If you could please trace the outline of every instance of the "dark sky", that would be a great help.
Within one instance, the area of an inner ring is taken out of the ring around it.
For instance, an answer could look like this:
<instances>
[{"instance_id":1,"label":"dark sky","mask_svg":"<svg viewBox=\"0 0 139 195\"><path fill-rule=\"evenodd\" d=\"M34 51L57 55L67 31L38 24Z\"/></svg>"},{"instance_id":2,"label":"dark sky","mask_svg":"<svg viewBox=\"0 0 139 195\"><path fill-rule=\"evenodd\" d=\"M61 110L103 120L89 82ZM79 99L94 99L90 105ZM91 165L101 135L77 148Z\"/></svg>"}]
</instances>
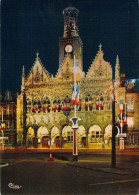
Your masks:
<instances>
[{"instance_id":1,"label":"dark sky","mask_svg":"<svg viewBox=\"0 0 139 195\"><path fill-rule=\"evenodd\" d=\"M2 92L8 89L12 91L16 91L20 90L22 69L23 65L25 66L26 77L28 75L36 57L37 50L40 54L39 56L46 70L55 75L59 66L59 37L63 37L63 26L64 22L63 15L63 9L67 7L71 4L79 10L79 33L83 43L83 52L84 70L86 73L95 57L100 43L101 43L104 54L104 59L111 63L112 67L115 67L116 55L118 54L120 59L121 71L126 74L126 78L139 78L139 5L138 0L72 0L72 2L68 0L2 0L1 5L1 79Z\"/></svg>"}]
</instances>

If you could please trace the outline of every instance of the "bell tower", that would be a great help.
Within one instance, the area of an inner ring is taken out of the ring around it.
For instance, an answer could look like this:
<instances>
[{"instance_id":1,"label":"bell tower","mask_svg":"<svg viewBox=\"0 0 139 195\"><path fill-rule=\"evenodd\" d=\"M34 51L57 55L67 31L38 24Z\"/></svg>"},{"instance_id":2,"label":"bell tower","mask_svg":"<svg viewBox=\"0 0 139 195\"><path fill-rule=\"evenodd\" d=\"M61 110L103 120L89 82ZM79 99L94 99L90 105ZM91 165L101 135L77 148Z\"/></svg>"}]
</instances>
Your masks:
<instances>
[{"instance_id":1,"label":"bell tower","mask_svg":"<svg viewBox=\"0 0 139 195\"><path fill-rule=\"evenodd\" d=\"M64 57L68 54L66 53L70 54L70 55L73 60L74 54L76 57L77 62L78 60L78 65L82 71L83 67L83 44L79 36L78 25L78 18L79 10L74 7L67 7L67 8L63 10L64 20L64 32L63 37L59 39L59 66L60 66L64 59Z\"/></svg>"}]
</instances>

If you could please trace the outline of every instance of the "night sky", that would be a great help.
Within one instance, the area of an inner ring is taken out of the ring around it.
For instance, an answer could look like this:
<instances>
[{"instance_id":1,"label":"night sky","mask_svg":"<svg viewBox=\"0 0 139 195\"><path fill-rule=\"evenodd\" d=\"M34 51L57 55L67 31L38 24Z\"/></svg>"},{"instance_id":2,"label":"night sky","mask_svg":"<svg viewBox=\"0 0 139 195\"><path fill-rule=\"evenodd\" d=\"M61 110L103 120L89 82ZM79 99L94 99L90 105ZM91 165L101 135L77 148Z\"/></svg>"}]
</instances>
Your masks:
<instances>
[{"instance_id":1,"label":"night sky","mask_svg":"<svg viewBox=\"0 0 139 195\"><path fill-rule=\"evenodd\" d=\"M80 36L83 42L83 68L86 73L89 68L98 51L99 45L101 42L104 55L104 59L109 62L115 68L116 56L119 55L119 61L120 59L121 72L126 74L126 78L139 78L139 5L138 0L71 0L73 1L65 0L2 0L1 3L1 90L5 92L8 88L11 91L20 91L22 70L23 64L25 67L26 78L27 77L35 60L37 51L39 52L39 56L44 66L50 73L55 75L59 66L59 38L63 36L64 26L63 9L71 5L79 9L79 15L78 19Z\"/></svg>"}]
</instances>

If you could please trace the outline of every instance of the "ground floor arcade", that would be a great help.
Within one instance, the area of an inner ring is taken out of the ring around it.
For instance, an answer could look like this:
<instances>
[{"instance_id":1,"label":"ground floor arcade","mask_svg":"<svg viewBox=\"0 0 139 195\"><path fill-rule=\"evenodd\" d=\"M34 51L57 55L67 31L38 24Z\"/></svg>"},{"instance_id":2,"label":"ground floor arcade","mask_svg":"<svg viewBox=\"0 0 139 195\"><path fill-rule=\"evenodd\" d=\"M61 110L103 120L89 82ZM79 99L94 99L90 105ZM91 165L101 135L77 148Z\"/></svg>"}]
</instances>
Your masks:
<instances>
[{"instance_id":1,"label":"ground floor arcade","mask_svg":"<svg viewBox=\"0 0 139 195\"><path fill-rule=\"evenodd\" d=\"M50 129L49 129L45 126L28 126L27 131L25 137L25 143L27 147L39 147L37 148L48 147L50 146L49 140L52 140L51 144L52 144L51 148L68 148L72 147L73 141L73 130L71 126L67 124L65 126L64 124L60 130L58 127L54 126ZM102 148L105 144L106 147L111 145L112 129L112 125L108 125L104 128L106 129L101 129L101 127L97 125L93 125L88 128L87 130L81 125L80 125L77 131L77 135L78 135L77 139L78 143L78 147L98 148Z\"/></svg>"}]
</instances>

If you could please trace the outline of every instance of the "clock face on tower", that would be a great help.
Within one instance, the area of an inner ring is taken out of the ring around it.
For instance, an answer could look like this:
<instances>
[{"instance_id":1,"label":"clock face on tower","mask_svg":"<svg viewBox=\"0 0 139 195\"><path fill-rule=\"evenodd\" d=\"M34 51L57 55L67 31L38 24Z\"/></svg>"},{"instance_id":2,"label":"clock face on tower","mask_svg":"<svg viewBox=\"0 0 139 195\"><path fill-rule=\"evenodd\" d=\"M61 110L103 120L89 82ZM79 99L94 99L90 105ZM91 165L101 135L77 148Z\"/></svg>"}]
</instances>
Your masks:
<instances>
[{"instance_id":1,"label":"clock face on tower","mask_svg":"<svg viewBox=\"0 0 139 195\"><path fill-rule=\"evenodd\" d=\"M65 46L65 50L67 53L71 53L73 49L72 45L69 44Z\"/></svg>"}]
</instances>

